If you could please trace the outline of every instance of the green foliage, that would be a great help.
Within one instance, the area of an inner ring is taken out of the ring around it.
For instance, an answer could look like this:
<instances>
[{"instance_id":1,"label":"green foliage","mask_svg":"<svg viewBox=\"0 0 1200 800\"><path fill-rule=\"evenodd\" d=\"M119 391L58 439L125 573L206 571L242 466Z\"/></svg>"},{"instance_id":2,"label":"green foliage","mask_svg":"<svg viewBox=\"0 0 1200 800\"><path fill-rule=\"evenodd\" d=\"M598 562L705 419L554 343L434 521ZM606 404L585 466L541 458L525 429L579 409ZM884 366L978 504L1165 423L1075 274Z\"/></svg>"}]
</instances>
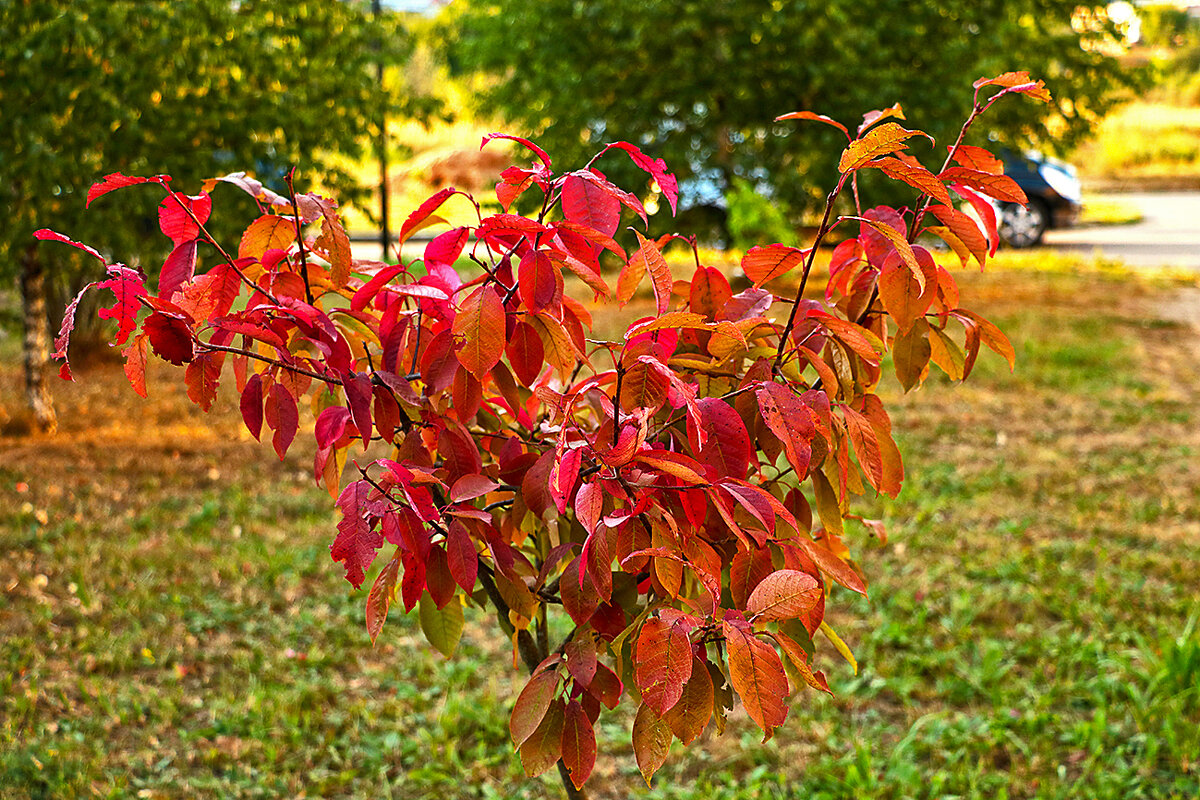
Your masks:
<instances>
[{"instance_id":1,"label":"green foliage","mask_svg":"<svg viewBox=\"0 0 1200 800\"><path fill-rule=\"evenodd\" d=\"M80 232L106 252L133 253L145 259L165 255L143 230L115 224L114 217L155 219L154 201L101 202L84 215L86 188L108 171L169 172L183 185L236 169L256 170L279 190L278 176L290 165L301 164L346 199L356 196L353 176L332 169L328 153L355 153L377 132L380 110L399 101L378 88L374 63L396 63L404 58L410 45L396 18L371 19L365 4L299 0L232 3L227 0L174 0L170 2L5 0L0 9L0 107L0 201L7 209L0 237L0 275L13 275L17 252L31 245L34 228L52 224Z\"/></svg>"},{"instance_id":2,"label":"green foliage","mask_svg":"<svg viewBox=\"0 0 1200 800\"><path fill-rule=\"evenodd\" d=\"M520 0L451 4L444 19L445 55L453 71L478 74L481 109L502 114L569 163L581 162L603 142L625 137L674 166L682 182L699 174L725 192L738 177L772 185L781 207L792 212L818 205L835 172L827 153L838 151L836 131L771 123L776 114L813 109L855 126L864 109L889 107L902 98L907 113L938 139L937 162L957 133L957 111L967 98L962 88L976 78L1019 66L1044 79L1057 102L1049 109L1011 103L974 132L979 144L994 136L1017 148L1033 142L1048 152L1071 148L1113 104L1121 90L1139 84L1139 75L1094 47L1083 47L1085 36L1070 27L1076 0L993 0L983 3L958 0L898 4L881 0L831 0L825 3L710 0L645 0L633 8L618 0L548 0L533 4ZM1087 40L1112 41L1116 31L1099 17ZM916 156L925 160L930 151L914 147ZM614 169L613 180L628 181Z\"/></svg>"},{"instance_id":3,"label":"green foliage","mask_svg":"<svg viewBox=\"0 0 1200 800\"><path fill-rule=\"evenodd\" d=\"M759 192L747 181L735 180L727 200L728 206L728 217L727 224L731 244L738 249L745 250L761 242L787 242L795 237L795 233L782 212L770 199Z\"/></svg>"}]
</instances>

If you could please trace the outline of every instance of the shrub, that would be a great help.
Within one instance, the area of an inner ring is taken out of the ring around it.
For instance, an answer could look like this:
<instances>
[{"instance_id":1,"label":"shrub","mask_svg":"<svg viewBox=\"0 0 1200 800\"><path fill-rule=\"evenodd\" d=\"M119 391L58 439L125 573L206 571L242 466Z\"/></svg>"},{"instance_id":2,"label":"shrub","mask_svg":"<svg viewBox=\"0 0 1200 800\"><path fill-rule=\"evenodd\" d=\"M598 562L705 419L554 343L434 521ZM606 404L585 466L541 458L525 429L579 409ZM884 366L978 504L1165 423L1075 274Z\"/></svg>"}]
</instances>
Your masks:
<instances>
[{"instance_id":1,"label":"shrub","mask_svg":"<svg viewBox=\"0 0 1200 800\"><path fill-rule=\"evenodd\" d=\"M532 164L505 169L496 194L504 211L438 234L424 249L423 265L355 261L333 202L311 193L278 195L240 173L213 180L192 196L172 190L169 178L110 175L92 187L87 202L130 185L151 185L165 192L158 223L173 247L151 292L141 271L104 262L108 278L83 290L108 289L114 299L99 315L115 321L131 386L144 396L146 363L151 353L183 368L189 396L203 411L211 408L230 365L246 427L284 457L301 427L301 400L311 404L316 476L342 513L330 551L356 589L371 580L365 603L366 631L375 642L394 603L414 611L431 645L449 658L463 633L465 606L487 609L531 676L514 703L509 731L531 776L557 765L569 794L582 787L594 766L598 715L628 699L638 707L631 731L638 765L648 782L676 739L692 743L710 723L722 730L736 697L769 740L802 690L831 691L816 663L818 641L853 659L824 616L835 587L867 593L847 542L882 527L851 512L851 497L869 491L898 494L904 472L878 388L887 351L905 389L920 385L933 364L957 381L969 376L982 344L1013 361L1013 350L999 329L961 305L953 276L914 240L925 231L943 238L962 259L985 263L995 241L995 219L980 192L1016 201L1025 199L988 151L955 142L936 174L903 151L924 134L897 124L898 107L868 114L854 136L836 121L805 111L779 118L829 123L848 140L815 242L805 249L777 243L749 248L740 264L753 286L735 295L721 272L703 264L692 241L695 269L677 279L662 252L681 238L621 231L622 214L648 224L639 198L609 182L596 164L625 156L652 177L674 210L677 183L663 162L626 143L610 144L581 169L556 173L549 155L532 142L507 135L533 153ZM870 168L920 191L912 208L865 208L834 220L831 207ZM244 189L260 206L233 252L207 232L216 184ZM585 294L628 303L648 277L653 308L615 340L594 340ZM962 133L998 98L1011 92L1049 99L1042 84L1019 72L975 83L975 101ZM818 246L839 224L858 230L834 250L824 296L806 298ZM456 189L444 189L414 210L401 227L401 240L430 223ZM797 269L800 284L789 300L766 286ZM63 375L77 297L56 343ZM540 199L529 217L507 211L526 192ZM953 205L951 191L978 209L984 230ZM103 262L99 252L45 229L38 237L72 244ZM603 259L622 264L614 287L602 274Z\"/></svg>"}]
</instances>

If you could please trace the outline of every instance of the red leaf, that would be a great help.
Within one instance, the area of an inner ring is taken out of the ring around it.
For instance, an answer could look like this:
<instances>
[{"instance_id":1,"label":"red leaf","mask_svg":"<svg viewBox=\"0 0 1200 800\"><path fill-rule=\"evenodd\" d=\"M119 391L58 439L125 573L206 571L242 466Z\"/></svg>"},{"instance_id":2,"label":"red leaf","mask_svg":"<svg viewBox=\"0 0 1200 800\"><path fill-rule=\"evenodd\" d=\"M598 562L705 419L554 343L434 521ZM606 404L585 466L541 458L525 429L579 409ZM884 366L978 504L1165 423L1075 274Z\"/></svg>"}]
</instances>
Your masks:
<instances>
[{"instance_id":1,"label":"red leaf","mask_svg":"<svg viewBox=\"0 0 1200 800\"><path fill-rule=\"evenodd\" d=\"M689 293L689 306L692 311L704 315L706 319L712 321L731 298L733 293L727 278L718 270L711 267L698 267L693 277Z\"/></svg>"},{"instance_id":2,"label":"red leaf","mask_svg":"<svg viewBox=\"0 0 1200 800\"><path fill-rule=\"evenodd\" d=\"M612 237L620 224L620 213L621 203L619 199L606 191L595 182L588 180L576 174L566 176L562 186L562 198L563 214L567 220L587 227L608 237Z\"/></svg>"},{"instance_id":3,"label":"red leaf","mask_svg":"<svg viewBox=\"0 0 1200 800\"><path fill-rule=\"evenodd\" d=\"M577 789L581 788L590 775L594 767L596 756L596 741L592 723L578 700L572 700L566 705L565 717L562 732L562 759L569 772L572 782Z\"/></svg>"},{"instance_id":4,"label":"red leaf","mask_svg":"<svg viewBox=\"0 0 1200 800\"><path fill-rule=\"evenodd\" d=\"M185 283L193 278L196 262L197 241L193 239L182 242L174 248L164 263L159 277L158 292L161 296L168 298Z\"/></svg>"},{"instance_id":5,"label":"red leaf","mask_svg":"<svg viewBox=\"0 0 1200 800\"><path fill-rule=\"evenodd\" d=\"M144 321L143 330L148 336L154 352L162 358L178 366L191 361L194 356L192 333L191 329L182 319L159 312L154 312Z\"/></svg>"},{"instance_id":6,"label":"red leaf","mask_svg":"<svg viewBox=\"0 0 1200 800\"><path fill-rule=\"evenodd\" d=\"M731 559L729 583L730 592L736 608L744 609L749 598L757 586L773 569L770 551L764 548L755 548L748 550L739 549Z\"/></svg>"},{"instance_id":7,"label":"red leaf","mask_svg":"<svg viewBox=\"0 0 1200 800\"><path fill-rule=\"evenodd\" d=\"M477 579L478 565L478 556L465 524L456 520L449 526L446 543L448 562L451 573L458 585L467 593L472 592Z\"/></svg>"},{"instance_id":8,"label":"red leaf","mask_svg":"<svg viewBox=\"0 0 1200 800\"><path fill-rule=\"evenodd\" d=\"M643 624L637 642L635 672L635 680L642 694L643 701L660 716L673 706L682 696L684 685L690 676L692 667L692 653L689 639L685 630L658 617L651 617Z\"/></svg>"},{"instance_id":9,"label":"red leaf","mask_svg":"<svg viewBox=\"0 0 1200 800\"><path fill-rule=\"evenodd\" d=\"M480 150L489 142L495 139L502 139L514 141L532 150L547 169L551 168L551 162L549 157L544 150L529 140L524 138L502 133L494 132L485 135L481 140Z\"/></svg>"},{"instance_id":10,"label":"red leaf","mask_svg":"<svg viewBox=\"0 0 1200 800\"><path fill-rule=\"evenodd\" d=\"M570 498L579 475L580 466L582 458L582 448L573 448L564 452L561 458L555 461L551 470L549 485L551 495L560 514L565 513Z\"/></svg>"},{"instance_id":11,"label":"red leaf","mask_svg":"<svg viewBox=\"0 0 1200 800\"><path fill-rule=\"evenodd\" d=\"M505 346L505 312L500 298L492 286L488 285L479 288L461 303L452 325L454 338L463 342L456 354L460 364L482 382L485 376L502 356Z\"/></svg>"},{"instance_id":12,"label":"red leaf","mask_svg":"<svg viewBox=\"0 0 1200 800\"><path fill-rule=\"evenodd\" d=\"M787 711L784 699L790 691L780 658L774 649L754 636L752 629L744 623L738 624L726 619L722 624L727 646L730 679L748 714L764 732L764 742L772 737L774 729L786 721Z\"/></svg>"},{"instance_id":13,"label":"red leaf","mask_svg":"<svg viewBox=\"0 0 1200 800\"><path fill-rule=\"evenodd\" d=\"M754 283L756 287L785 274L802 263L808 251L779 244L752 247L746 252L741 260L741 267L745 273Z\"/></svg>"},{"instance_id":14,"label":"red leaf","mask_svg":"<svg viewBox=\"0 0 1200 800\"><path fill-rule=\"evenodd\" d=\"M719 477L745 478L754 453L748 432L740 415L725 401L715 398L704 398L696 402L699 425L689 416L687 421L689 441L698 460L716 470Z\"/></svg>"},{"instance_id":15,"label":"red leaf","mask_svg":"<svg viewBox=\"0 0 1200 800\"><path fill-rule=\"evenodd\" d=\"M810 612L823 596L821 586L813 576L799 570L783 569L767 575L755 588L748 599L746 611L754 617L774 621L798 618Z\"/></svg>"},{"instance_id":16,"label":"red leaf","mask_svg":"<svg viewBox=\"0 0 1200 800\"><path fill-rule=\"evenodd\" d=\"M145 177L127 176L115 171L92 185L89 189L86 200L85 207L89 206L93 200L111 191L128 186L151 182L159 183L164 185L171 180L169 175L158 175L150 178Z\"/></svg>"},{"instance_id":17,"label":"red leaf","mask_svg":"<svg viewBox=\"0 0 1200 800\"><path fill-rule=\"evenodd\" d=\"M210 410L215 399L219 382L220 374L224 359L224 353L211 351L199 354L189 363L185 372L185 382L188 388L188 397L205 412Z\"/></svg>"},{"instance_id":18,"label":"red leaf","mask_svg":"<svg viewBox=\"0 0 1200 800\"><path fill-rule=\"evenodd\" d=\"M450 197L458 192L454 187L447 187L437 192L423 202L406 219L400 228L399 239L402 243L407 240L411 234L420 228L422 223Z\"/></svg>"},{"instance_id":19,"label":"red leaf","mask_svg":"<svg viewBox=\"0 0 1200 800\"><path fill-rule=\"evenodd\" d=\"M678 185L675 176L668 171L664 160L648 156L635 146L626 142L617 142L607 146L601 154L606 153L612 149L620 149L626 152L637 166L650 174L670 204L673 215L677 213Z\"/></svg>"},{"instance_id":20,"label":"red leaf","mask_svg":"<svg viewBox=\"0 0 1200 800\"><path fill-rule=\"evenodd\" d=\"M521 299L529 311L536 312L548 308L552 309L562 302L563 281L561 272L544 250L537 250L528 252L521 260L518 267L518 288Z\"/></svg>"},{"instance_id":21,"label":"red leaf","mask_svg":"<svg viewBox=\"0 0 1200 800\"><path fill-rule=\"evenodd\" d=\"M891 178L902 181L944 204L950 204L949 194L942 181L913 159L907 161L893 157L886 157L869 162L864 166L879 169Z\"/></svg>"},{"instance_id":22,"label":"red leaf","mask_svg":"<svg viewBox=\"0 0 1200 800\"><path fill-rule=\"evenodd\" d=\"M283 459L298 430L299 419L297 402L282 383L273 383L267 395L264 414L266 423L274 432L272 443L280 459Z\"/></svg>"},{"instance_id":23,"label":"red leaf","mask_svg":"<svg viewBox=\"0 0 1200 800\"><path fill-rule=\"evenodd\" d=\"M142 276L137 271L118 264L108 265L107 272L111 277L97 284L97 288L107 288L113 292L115 299L112 305L103 307L97 312L100 319L111 319L118 322L118 330L113 344L123 344L137 325L137 316L142 307L139 299L147 295Z\"/></svg>"},{"instance_id":24,"label":"red leaf","mask_svg":"<svg viewBox=\"0 0 1200 800\"><path fill-rule=\"evenodd\" d=\"M445 232L433 238L426 246L424 253L424 259L427 265L437 264L452 265L459 257L470 235L469 229L465 227L458 227Z\"/></svg>"},{"instance_id":25,"label":"red leaf","mask_svg":"<svg viewBox=\"0 0 1200 800\"><path fill-rule=\"evenodd\" d=\"M633 745L639 770L649 787L653 776L666 760L672 739L671 728L644 702L638 709L634 722L632 732Z\"/></svg>"},{"instance_id":26,"label":"red leaf","mask_svg":"<svg viewBox=\"0 0 1200 800\"><path fill-rule=\"evenodd\" d=\"M71 239L64 235L48 229L39 229L34 234L34 238L41 240L55 241L67 244L77 248L87 253L103 263L107 262L100 253L91 247Z\"/></svg>"},{"instance_id":27,"label":"red leaf","mask_svg":"<svg viewBox=\"0 0 1200 800\"><path fill-rule=\"evenodd\" d=\"M360 434L364 452L367 448L373 426L371 412L372 387L370 377L364 373L354 373L343 379L343 386L353 421Z\"/></svg>"},{"instance_id":28,"label":"red leaf","mask_svg":"<svg viewBox=\"0 0 1200 800\"><path fill-rule=\"evenodd\" d=\"M343 516L337 527L339 532L330 548L332 560L344 563L347 580L357 589L363 582L366 570L374 559L377 551L383 544L383 535L374 529L369 519L368 498L373 487L365 479L349 483L336 501ZM272 395L279 384L272 386Z\"/></svg>"},{"instance_id":29,"label":"red leaf","mask_svg":"<svg viewBox=\"0 0 1200 800\"><path fill-rule=\"evenodd\" d=\"M242 392L239 404L244 423L256 440L260 440L261 430L263 419L263 396L261 376L257 373L250 376Z\"/></svg>"},{"instance_id":30,"label":"red leaf","mask_svg":"<svg viewBox=\"0 0 1200 800\"><path fill-rule=\"evenodd\" d=\"M1004 169L1003 161L984 148L970 145L959 145L953 152L953 160L957 163L966 168L996 175L1003 174Z\"/></svg>"},{"instance_id":31,"label":"red leaf","mask_svg":"<svg viewBox=\"0 0 1200 800\"><path fill-rule=\"evenodd\" d=\"M918 251L925 257L917 256L919 269L915 271L900 263L896 256L891 257L883 264L878 277L878 291L885 310L894 320L901 331L907 331L917 319L921 319L932 304L936 294L937 278L936 265L930 255L923 248ZM922 275L922 280L917 279L918 274Z\"/></svg>"},{"instance_id":32,"label":"red leaf","mask_svg":"<svg viewBox=\"0 0 1200 800\"><path fill-rule=\"evenodd\" d=\"M557 693L559 680L557 672L552 668L534 674L522 690L514 705L509 724L511 738L515 746L520 746L537 730Z\"/></svg>"},{"instance_id":33,"label":"red leaf","mask_svg":"<svg viewBox=\"0 0 1200 800\"><path fill-rule=\"evenodd\" d=\"M88 290L95 287L96 283L91 283L84 286L68 305L64 311L62 323L59 333L55 340L55 350L52 354L52 358L62 360L63 364L60 369L60 377L65 380L73 380L69 367L68 352L70 335L73 330L78 304Z\"/></svg>"},{"instance_id":34,"label":"red leaf","mask_svg":"<svg viewBox=\"0 0 1200 800\"><path fill-rule=\"evenodd\" d=\"M540 375L544 365L544 352L542 340L535 329L528 322L520 321L516 325L506 347L506 352L514 372L523 385L532 385Z\"/></svg>"},{"instance_id":35,"label":"red leaf","mask_svg":"<svg viewBox=\"0 0 1200 800\"><path fill-rule=\"evenodd\" d=\"M807 475L812 454L811 440L815 433L815 427L806 408L788 387L772 382L763 382L756 391L759 408L765 423L784 445L785 455L800 479Z\"/></svg>"},{"instance_id":36,"label":"red leaf","mask_svg":"<svg viewBox=\"0 0 1200 800\"><path fill-rule=\"evenodd\" d=\"M170 238L176 247L187 241L195 241L200 235L200 226L207 222L211 212L212 204L210 195L203 193L197 196L188 196L178 192L172 192L160 203L158 212L160 228L164 234Z\"/></svg>"}]
</instances>

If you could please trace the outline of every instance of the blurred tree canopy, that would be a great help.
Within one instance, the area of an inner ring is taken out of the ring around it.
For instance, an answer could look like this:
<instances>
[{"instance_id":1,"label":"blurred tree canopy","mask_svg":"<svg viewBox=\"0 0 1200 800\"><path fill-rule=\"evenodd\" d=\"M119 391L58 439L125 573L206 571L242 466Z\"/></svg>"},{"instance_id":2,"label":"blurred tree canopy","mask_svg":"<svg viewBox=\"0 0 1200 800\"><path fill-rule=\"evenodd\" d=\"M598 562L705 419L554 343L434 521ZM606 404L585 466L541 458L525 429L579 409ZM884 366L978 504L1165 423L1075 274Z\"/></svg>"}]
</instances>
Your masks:
<instances>
[{"instance_id":1,"label":"blurred tree canopy","mask_svg":"<svg viewBox=\"0 0 1200 800\"><path fill-rule=\"evenodd\" d=\"M290 165L347 195L359 190L352 175L336 167L333 154L359 155L378 133L381 110L408 112L403 99L380 88L372 65L403 62L411 42L393 14L374 21L367 3L329 2L325 0L180 0L145 2L119 0L0 0L0 142L0 199L8 208L0 238L1 270L10 270L13 248L23 249L37 227L52 227L123 250L131 244L104 238L127 226L111 225L110 209L131 201L103 202L84 215L87 186L108 172L171 173L179 190L196 191L198 179L245 169L280 189L278 178ZM162 198L146 198L150 208Z\"/></svg>"},{"instance_id":2,"label":"blurred tree canopy","mask_svg":"<svg viewBox=\"0 0 1200 800\"><path fill-rule=\"evenodd\" d=\"M99 201L85 214L86 189L97 179L113 171L135 174L171 173L178 190L196 192L202 179L240 170L254 172L275 189L288 165L299 165L303 180L315 178L344 197L355 196L355 177L335 167L334 154L356 156L379 135L381 112L408 113L414 105L380 86L373 65L399 63L407 57L411 44L396 14L373 19L368 3L321 0L0 0L0 200L6 224L0 228L0 278L10 280L19 273L44 273L52 307L62 311L62 298L97 272L95 261L85 266L63 246L34 246L32 231L47 226L112 251L141 253L144 262L165 253L154 228L156 195L131 192ZM131 242L128 224L113 224L117 216L146 219L146 229ZM27 331L32 319L25 299Z\"/></svg>"},{"instance_id":3,"label":"blurred tree canopy","mask_svg":"<svg viewBox=\"0 0 1200 800\"><path fill-rule=\"evenodd\" d=\"M664 159L693 190L692 202L709 202L739 179L748 180L793 213L815 205L832 184L840 134L813 123L772 123L774 116L801 109L826 114L854 128L864 112L902 102L909 119L938 138L939 147L953 142L970 100L973 79L1021 69L1044 80L1056 98L1053 107L1017 102L995 108L977 134L1018 147L1033 144L1058 153L1073 146L1128 88L1141 81L1112 55L1117 32L1098 7L1081 11L1077 0L785 0L645 0L632 4L619 0L481 0L452 3L443 16L443 40L447 61L456 73L477 75L480 108L502 115L566 163L583 163L602 143L625 138ZM615 160L601 162L602 169L618 172L625 167ZM919 159L929 154L914 146Z\"/></svg>"}]
</instances>

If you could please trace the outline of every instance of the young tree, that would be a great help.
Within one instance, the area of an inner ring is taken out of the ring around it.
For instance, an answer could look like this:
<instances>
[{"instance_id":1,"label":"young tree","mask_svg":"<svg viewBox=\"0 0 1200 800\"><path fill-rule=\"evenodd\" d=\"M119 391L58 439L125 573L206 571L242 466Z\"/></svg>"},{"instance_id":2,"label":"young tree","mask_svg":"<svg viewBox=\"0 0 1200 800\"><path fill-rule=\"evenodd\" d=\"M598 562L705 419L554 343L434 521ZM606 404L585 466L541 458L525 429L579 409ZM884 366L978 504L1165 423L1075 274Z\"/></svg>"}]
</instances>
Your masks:
<instances>
[{"instance_id":1,"label":"young tree","mask_svg":"<svg viewBox=\"0 0 1200 800\"><path fill-rule=\"evenodd\" d=\"M608 180L599 168L627 159L651 177L674 208L678 186L663 162L625 142L607 145L580 169L557 172L549 155L531 141L510 136L533 154L532 164L506 169L496 191L503 211L436 235L419 259L393 266L354 260L333 203L314 194L279 195L239 175L207 181L196 196L173 191L169 178L110 175L88 191L89 204L119 188L147 184L165 192L158 221L173 247L152 293L144 275L48 229L37 237L72 244L105 265L111 298L101 315L116 321L131 386L146 394L145 365L151 353L182 367L191 400L211 409L229 361L246 426L283 457L296 437L306 396L317 447L313 472L342 512L330 550L355 588L363 586L382 552L364 607L370 640L378 638L393 603L414 611L431 645L449 658L462 635L466 606L487 610L531 676L514 703L509 731L530 776L557 766L569 795L577 795L595 765L597 716L627 699L638 708L631 730L638 767L649 782L675 738L690 744L712 723L721 731L736 697L769 740L802 690L831 691L815 660L822 639L850 659L849 650L824 619L835 586L867 593L848 544L865 528L884 533L850 509L854 494L900 492L904 471L877 388L888 351L901 385L913 389L935 365L955 380L967 378L983 344L1013 362L1013 349L998 328L961 304L954 279L917 237L940 236L963 261L984 264L996 240L995 216L980 192L1019 203L1021 192L986 150L961 143L976 118L1004 94L1050 99L1044 86L1020 72L976 82L972 112L934 172L905 150L926 135L899 125L897 109L869 113L853 135L839 122L803 110L779 118L828 124L846 137L819 231L807 249L774 243L749 249L740 265L754 286L735 294L724 274L700 261L678 278L661 252L682 236L646 237L642 201ZM235 249L224 249L208 229L215 186L223 180L247 191L260 207ZM654 309L614 340L590 338L591 316L580 294L628 302L648 278ZM869 170L880 171L919 193L908 208L867 207L835 220L833 204ZM823 295L810 296L817 250L838 225L852 235L834 249ZM457 191L445 188L416 209L401 227L402 240L424 226ZM797 269L800 284L791 297L777 297L766 285ZM69 306L57 346L64 373L77 300ZM529 217L508 210L525 193L537 200ZM614 286L600 267L612 257L622 265ZM975 208L980 224L954 206L955 196Z\"/></svg>"},{"instance_id":2,"label":"young tree","mask_svg":"<svg viewBox=\"0 0 1200 800\"><path fill-rule=\"evenodd\" d=\"M6 223L0 230L0 279L20 279L24 302L27 388L39 428L53 428L54 416L42 374L49 355L44 292L68 298L95 275L80 271L80 262L58 257L48 264L29 244L34 229L50 220L92 240L101 250L149 259L166 255L157 241L148 246L147 230L117 223L101 209L84 217L81 202L90 184L106 171L167 171L183 180L196 181L239 165L257 172L300 161L300 154L346 197L359 190L353 176L339 170L329 154L357 154L377 126L383 109L398 102L381 88L373 70L375 62L395 63L406 55L409 43L396 17L372 18L362 4L300 0L233 3L226 0L175 0L171 2L5 0L0 9L0 121L0 192ZM152 204L141 209L149 225L156 212Z\"/></svg>"},{"instance_id":3,"label":"young tree","mask_svg":"<svg viewBox=\"0 0 1200 800\"><path fill-rule=\"evenodd\" d=\"M1138 74L1111 55L1120 38L1103 13L1104 3L1090 3L1092 28L1078 28L1078 0L942 0L900 4L883 0L829 0L819 3L754 0L646 0L632 14L620 0L548 0L532 4L520 0L450 3L443 18L445 59L458 74L477 74L478 107L504 118L570 163L582 162L602 143L619 134L666 159L684 184L704 189L695 196L727 194L736 178L770 190L773 202L791 213L820 207L827 187L836 179L834 133L770 123L762 109L814 110L842 120L905 97L905 111L940 141L954 138L959 120L956 88L979 74L991 74L1016 62L1045 79L1057 98L1051 106L1002 108L972 132L971 144L1003 143L1017 149L1032 143L1050 152L1071 149L1131 85L1138 85ZM626 185L636 177L623 168L610 176Z\"/></svg>"}]
</instances>

